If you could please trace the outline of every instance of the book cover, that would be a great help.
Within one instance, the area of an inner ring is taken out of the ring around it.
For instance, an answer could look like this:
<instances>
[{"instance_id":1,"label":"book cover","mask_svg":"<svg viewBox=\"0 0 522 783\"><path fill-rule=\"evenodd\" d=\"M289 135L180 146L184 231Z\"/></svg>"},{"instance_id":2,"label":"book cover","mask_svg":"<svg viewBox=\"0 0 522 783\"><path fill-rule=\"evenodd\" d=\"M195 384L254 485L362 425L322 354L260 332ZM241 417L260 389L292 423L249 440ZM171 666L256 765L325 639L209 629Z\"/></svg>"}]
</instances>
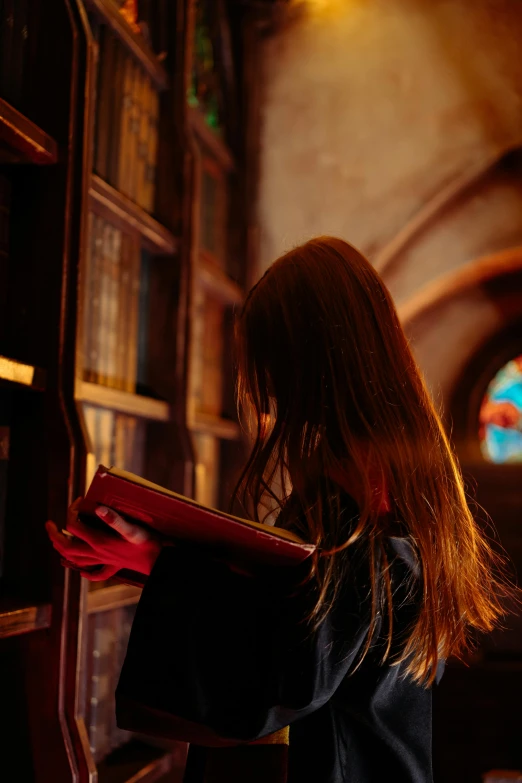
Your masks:
<instances>
[{"instance_id":1,"label":"book cover","mask_svg":"<svg viewBox=\"0 0 522 783\"><path fill-rule=\"evenodd\" d=\"M241 561L287 565L303 562L314 550L314 546L305 542L292 532L247 520L204 506L196 501L154 484L134 474L100 465L80 507L80 513L87 519L94 516L97 505L105 505L136 522L152 528L170 540L183 540L210 547L227 557Z\"/></svg>"}]
</instances>

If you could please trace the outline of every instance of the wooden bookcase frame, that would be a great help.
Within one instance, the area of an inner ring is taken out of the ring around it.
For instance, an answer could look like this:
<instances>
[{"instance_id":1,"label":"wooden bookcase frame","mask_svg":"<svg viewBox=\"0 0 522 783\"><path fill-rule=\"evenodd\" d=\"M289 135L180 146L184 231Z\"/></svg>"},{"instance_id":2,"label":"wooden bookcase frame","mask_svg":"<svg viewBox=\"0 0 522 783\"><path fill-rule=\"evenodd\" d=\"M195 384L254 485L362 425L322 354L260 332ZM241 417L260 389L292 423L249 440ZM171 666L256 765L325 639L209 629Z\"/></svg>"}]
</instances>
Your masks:
<instances>
[{"instance_id":1,"label":"wooden bookcase frame","mask_svg":"<svg viewBox=\"0 0 522 783\"><path fill-rule=\"evenodd\" d=\"M238 422L204 414L188 415L193 293L196 286L228 307L239 307L252 276L251 265L255 243L255 221L251 208L239 210L234 252L241 246L248 266L240 286L198 248L199 186L202 152L227 176L234 176L234 209L255 193L255 176L245 160L254 161L256 128L251 109L239 108L233 120L234 155L206 125L200 113L188 107L186 99L191 70L194 0L178 0L172 6L169 61L161 64L141 37L128 25L111 0L52 0L53 8L45 22L55 79L46 86L49 122L45 129L0 99L0 165L28 164L12 175L31 184L31 171L48 171L48 191L38 181L32 210L38 219L34 238L28 236L23 247L35 256L37 244L46 259L40 291L31 291L28 302L45 292L48 317L43 325L37 308L31 327L37 338L29 356L22 339L0 357L0 388L13 389L26 400L35 400L37 432L25 433L35 471L29 493L23 470L9 477L9 530L14 531L16 502L24 518L16 533L21 575L38 565L19 594L0 595L0 654L9 662L20 661L20 669L12 674L13 695L27 693L24 749L35 783L59 783L150 782L162 779L179 764L183 750L138 752L132 761L121 763L122 774L93 764L84 717L85 688L82 683L87 621L93 614L136 604L141 591L125 584L89 591L76 572L64 571L46 539L42 525L48 517L64 528L68 504L85 490L86 477L93 469L93 448L83 414L84 403L147 420L146 471L150 478L190 495L194 489L193 433L206 433L225 445L240 442ZM81 292L88 244L88 214L91 209L118 227L141 237L142 246L152 254L154 317L149 325L150 383L159 399L86 382L83 377L82 337L83 319ZM159 151L164 169L157 184L155 217L93 173L94 98L97 46L90 31L88 12L98 13L163 92L160 121ZM246 10L230 5L242 19L235 32L254 51L256 23ZM3 773L15 780L26 768L10 770L3 757ZM238 144L239 117L248 131ZM225 77L227 95L233 86L230 72Z\"/></svg>"}]
</instances>

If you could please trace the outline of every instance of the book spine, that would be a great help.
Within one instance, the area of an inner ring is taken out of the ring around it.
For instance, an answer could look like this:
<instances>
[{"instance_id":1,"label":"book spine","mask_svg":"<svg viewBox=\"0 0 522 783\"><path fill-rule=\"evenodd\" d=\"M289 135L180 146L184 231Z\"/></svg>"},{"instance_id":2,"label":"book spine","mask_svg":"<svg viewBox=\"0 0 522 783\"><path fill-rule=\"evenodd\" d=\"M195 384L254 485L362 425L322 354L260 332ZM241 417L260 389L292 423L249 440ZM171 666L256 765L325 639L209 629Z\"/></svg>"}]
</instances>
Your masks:
<instances>
[{"instance_id":1,"label":"book spine","mask_svg":"<svg viewBox=\"0 0 522 783\"><path fill-rule=\"evenodd\" d=\"M158 141L159 103L159 96L149 79L149 94L150 98L149 109L149 122L147 172L146 176L147 182L146 190L145 209L151 213L154 211L155 195L156 164Z\"/></svg>"},{"instance_id":2,"label":"book spine","mask_svg":"<svg viewBox=\"0 0 522 783\"><path fill-rule=\"evenodd\" d=\"M200 286L197 286L194 296L192 326L191 349L191 361L190 406L192 415L202 410L203 398L203 353L204 331L205 303L206 298Z\"/></svg>"},{"instance_id":3,"label":"book spine","mask_svg":"<svg viewBox=\"0 0 522 783\"><path fill-rule=\"evenodd\" d=\"M124 93L124 86L126 63L128 56L122 44L118 40L116 43L113 76L111 87L111 117L108 174L109 181L115 188L120 189L120 183L119 179L120 175L119 167L120 157L120 149L122 144L121 133L121 122L123 113Z\"/></svg>"},{"instance_id":4,"label":"book spine","mask_svg":"<svg viewBox=\"0 0 522 783\"><path fill-rule=\"evenodd\" d=\"M110 295L109 300L110 304L109 311L107 340L108 344L108 385L118 388L118 333L120 302L120 292L119 288L120 274L121 246L122 235L118 229L112 228L112 240L110 250Z\"/></svg>"},{"instance_id":5,"label":"book spine","mask_svg":"<svg viewBox=\"0 0 522 783\"><path fill-rule=\"evenodd\" d=\"M111 466L114 460L114 415L113 411L104 409L99 409L99 435L100 439L99 446L99 463L107 467Z\"/></svg>"},{"instance_id":6,"label":"book spine","mask_svg":"<svg viewBox=\"0 0 522 783\"><path fill-rule=\"evenodd\" d=\"M104 221L95 215L93 222L93 243L91 243L91 251L92 255L90 259L91 267L90 278L92 298L85 308L89 311L89 374L85 379L96 383L100 382L101 333L103 268L103 245Z\"/></svg>"},{"instance_id":7,"label":"book spine","mask_svg":"<svg viewBox=\"0 0 522 783\"><path fill-rule=\"evenodd\" d=\"M147 143L149 120L149 88L148 84L149 80L147 75L144 71L140 71L140 88L139 111L139 127L137 143L135 181L135 199L138 204L145 208L146 204L146 178L148 147Z\"/></svg>"},{"instance_id":8,"label":"book spine","mask_svg":"<svg viewBox=\"0 0 522 783\"><path fill-rule=\"evenodd\" d=\"M6 314L8 298L9 282L9 233L10 211L11 189L10 181L4 177L0 175L0 341L3 342L7 335L7 331L8 325L6 321Z\"/></svg>"},{"instance_id":9,"label":"book spine","mask_svg":"<svg viewBox=\"0 0 522 783\"><path fill-rule=\"evenodd\" d=\"M207 434L199 433L194 436L194 445L196 454L195 483L195 498L199 503L214 508L217 506L217 495L219 468L219 440L213 436Z\"/></svg>"},{"instance_id":10,"label":"book spine","mask_svg":"<svg viewBox=\"0 0 522 783\"><path fill-rule=\"evenodd\" d=\"M99 66L96 134L95 157L95 169L101 177L108 180L108 164L111 110L111 100L112 84L114 76L114 59L116 40L111 31L105 25L100 32L100 62Z\"/></svg>"},{"instance_id":11,"label":"book spine","mask_svg":"<svg viewBox=\"0 0 522 783\"><path fill-rule=\"evenodd\" d=\"M134 238L129 247L130 263L130 298L128 316L127 366L126 371L126 388L128 392L136 392L137 364L138 317L139 296L140 290L141 256L139 240Z\"/></svg>"},{"instance_id":12,"label":"book spine","mask_svg":"<svg viewBox=\"0 0 522 783\"><path fill-rule=\"evenodd\" d=\"M124 390L126 389L126 383L125 379L127 355L127 313L129 298L130 275L129 260L129 236L125 233L121 233L121 240L118 291L118 314L117 333L116 360L117 388Z\"/></svg>"},{"instance_id":13,"label":"book spine","mask_svg":"<svg viewBox=\"0 0 522 783\"><path fill-rule=\"evenodd\" d=\"M221 303L208 297L207 299L204 316L203 351L202 405L202 411L215 416L220 416L222 411L223 381L222 371L223 355L223 307Z\"/></svg>"},{"instance_id":14,"label":"book spine","mask_svg":"<svg viewBox=\"0 0 522 783\"><path fill-rule=\"evenodd\" d=\"M113 675L111 690L113 697L112 708L111 735L111 749L116 749L131 739L132 735L130 732L118 728L116 721L115 701L114 696L122 667L124 662L135 612L135 606L123 607L118 611L118 631L116 636Z\"/></svg>"},{"instance_id":15,"label":"book spine","mask_svg":"<svg viewBox=\"0 0 522 783\"><path fill-rule=\"evenodd\" d=\"M139 129L140 101L140 66L134 62L132 64L132 102L130 118L128 129L128 146L126 180L126 187L125 194L130 198L135 200L135 180L137 164L137 149Z\"/></svg>"},{"instance_id":16,"label":"book spine","mask_svg":"<svg viewBox=\"0 0 522 783\"><path fill-rule=\"evenodd\" d=\"M111 700L111 690L112 682L111 673L115 642L112 621L111 612L99 612L92 616L92 640L91 644L92 654L90 691L91 689L89 716L89 739L91 749L95 762L101 761L110 751Z\"/></svg>"},{"instance_id":17,"label":"book spine","mask_svg":"<svg viewBox=\"0 0 522 783\"><path fill-rule=\"evenodd\" d=\"M98 351L97 382L104 385L108 385L109 349L110 345L109 334L109 330L111 306L111 266L112 226L104 220L103 224L100 271L100 314L98 330Z\"/></svg>"},{"instance_id":18,"label":"book spine","mask_svg":"<svg viewBox=\"0 0 522 783\"><path fill-rule=\"evenodd\" d=\"M93 378L92 357L92 349L93 325L91 320L92 316L94 258L96 253L95 217L93 213L89 211L88 218L88 229L87 236L88 250L85 259L81 284L83 292L82 345L83 343L83 379L90 382Z\"/></svg>"},{"instance_id":19,"label":"book spine","mask_svg":"<svg viewBox=\"0 0 522 783\"><path fill-rule=\"evenodd\" d=\"M126 416L122 414L117 414L115 418L114 450L114 465L121 469L125 469L126 457L125 451L126 443Z\"/></svg>"},{"instance_id":20,"label":"book spine","mask_svg":"<svg viewBox=\"0 0 522 783\"><path fill-rule=\"evenodd\" d=\"M125 446L125 469L134 473L136 448L136 432L138 420L134 417L129 416L126 419L125 433L126 431Z\"/></svg>"},{"instance_id":21,"label":"book spine","mask_svg":"<svg viewBox=\"0 0 522 783\"><path fill-rule=\"evenodd\" d=\"M138 310L137 365L137 375L136 377L138 393L147 393L148 387L148 349L149 327L150 287L151 255L146 251L141 249L141 263L140 286Z\"/></svg>"},{"instance_id":22,"label":"book spine","mask_svg":"<svg viewBox=\"0 0 522 783\"><path fill-rule=\"evenodd\" d=\"M7 490L8 482L8 466L10 446L10 427L6 425L1 425L0 428L0 580L3 575L5 559L6 513Z\"/></svg>"},{"instance_id":23,"label":"book spine","mask_svg":"<svg viewBox=\"0 0 522 783\"><path fill-rule=\"evenodd\" d=\"M98 439L97 434L97 409L96 407L85 404L83 408L85 425L90 442L90 449L87 464L86 486L89 486L93 478L99 463L97 459L96 448Z\"/></svg>"},{"instance_id":24,"label":"book spine","mask_svg":"<svg viewBox=\"0 0 522 783\"><path fill-rule=\"evenodd\" d=\"M128 130L131 122L132 106L132 58L128 55L124 58L123 68L124 74L123 83L122 108L120 120L118 158L118 187L122 192L126 192L127 163L128 151Z\"/></svg>"}]
</instances>

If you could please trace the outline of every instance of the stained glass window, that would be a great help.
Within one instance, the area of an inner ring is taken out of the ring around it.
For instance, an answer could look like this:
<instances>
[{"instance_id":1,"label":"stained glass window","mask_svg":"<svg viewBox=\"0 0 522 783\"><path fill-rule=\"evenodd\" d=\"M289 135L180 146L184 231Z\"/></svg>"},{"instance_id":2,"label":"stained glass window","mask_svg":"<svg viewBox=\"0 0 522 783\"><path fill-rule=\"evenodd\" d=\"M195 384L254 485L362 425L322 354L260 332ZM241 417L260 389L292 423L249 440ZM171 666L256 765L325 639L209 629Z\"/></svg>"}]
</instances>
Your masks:
<instances>
[{"instance_id":1,"label":"stained glass window","mask_svg":"<svg viewBox=\"0 0 522 783\"><path fill-rule=\"evenodd\" d=\"M203 0L196 0L195 7L195 20L193 50L192 77L188 93L188 101L190 105L199 109L203 114L208 125L214 130L219 131L221 127L219 92L219 83L216 65L214 44L212 38L212 26L209 11L209 4Z\"/></svg>"},{"instance_id":2,"label":"stained glass window","mask_svg":"<svg viewBox=\"0 0 522 783\"><path fill-rule=\"evenodd\" d=\"M480 413L479 431L482 453L487 460L496 463L515 463L522 462L522 353L502 367L490 383L482 403Z\"/></svg>"}]
</instances>

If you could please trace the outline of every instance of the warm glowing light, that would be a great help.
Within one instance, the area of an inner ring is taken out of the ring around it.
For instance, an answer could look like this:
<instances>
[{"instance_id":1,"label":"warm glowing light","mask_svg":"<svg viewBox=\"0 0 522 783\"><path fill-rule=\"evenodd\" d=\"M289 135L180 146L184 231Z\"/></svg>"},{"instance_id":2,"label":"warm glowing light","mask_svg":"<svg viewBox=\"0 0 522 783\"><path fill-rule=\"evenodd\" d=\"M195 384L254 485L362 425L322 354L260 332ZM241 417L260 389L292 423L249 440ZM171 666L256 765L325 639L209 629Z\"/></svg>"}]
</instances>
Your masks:
<instances>
[{"instance_id":1,"label":"warm glowing light","mask_svg":"<svg viewBox=\"0 0 522 783\"><path fill-rule=\"evenodd\" d=\"M299 5L306 7L309 12L318 15L339 15L345 12L348 8L354 4L355 0L294 0L294 5L298 6Z\"/></svg>"}]
</instances>

